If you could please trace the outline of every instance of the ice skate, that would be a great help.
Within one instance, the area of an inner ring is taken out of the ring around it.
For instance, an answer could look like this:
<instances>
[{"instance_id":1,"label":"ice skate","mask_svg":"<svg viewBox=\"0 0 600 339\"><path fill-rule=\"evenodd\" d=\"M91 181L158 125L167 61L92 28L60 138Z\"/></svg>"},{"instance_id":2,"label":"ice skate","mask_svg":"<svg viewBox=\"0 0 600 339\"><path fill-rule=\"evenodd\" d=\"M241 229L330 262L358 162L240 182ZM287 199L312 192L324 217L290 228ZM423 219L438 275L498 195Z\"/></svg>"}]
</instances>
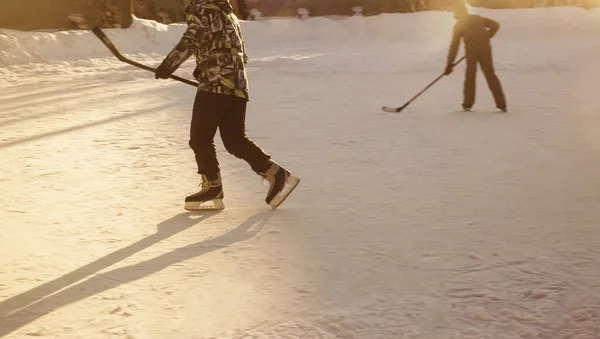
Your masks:
<instances>
[{"instance_id":1,"label":"ice skate","mask_svg":"<svg viewBox=\"0 0 600 339\"><path fill-rule=\"evenodd\" d=\"M284 202L289 195L296 187L300 181L299 177L292 176L290 172L273 162L272 163L271 167L264 173L259 174L269 183L269 190L266 199L265 198L266 203L270 205L272 209L275 209Z\"/></svg>"},{"instance_id":2,"label":"ice skate","mask_svg":"<svg viewBox=\"0 0 600 339\"><path fill-rule=\"evenodd\" d=\"M184 208L189 211L212 210L221 210L225 208L223 201L224 196L222 188L222 182L219 174L217 179L211 181L204 175L202 175L201 189L200 191L185 198L185 204Z\"/></svg>"}]
</instances>

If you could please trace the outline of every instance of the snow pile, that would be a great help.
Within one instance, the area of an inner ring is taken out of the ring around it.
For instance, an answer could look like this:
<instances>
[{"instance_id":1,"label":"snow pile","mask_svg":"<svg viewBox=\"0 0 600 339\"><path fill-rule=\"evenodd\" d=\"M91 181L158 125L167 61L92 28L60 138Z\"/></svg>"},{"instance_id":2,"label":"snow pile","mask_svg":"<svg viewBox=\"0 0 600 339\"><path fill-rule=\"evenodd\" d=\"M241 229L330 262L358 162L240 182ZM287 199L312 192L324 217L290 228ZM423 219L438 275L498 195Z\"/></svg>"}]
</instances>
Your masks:
<instances>
[{"instance_id":1,"label":"snow pile","mask_svg":"<svg viewBox=\"0 0 600 339\"><path fill-rule=\"evenodd\" d=\"M599 9L589 10L573 7L552 7L550 8L516 9L500 11L496 10L480 10L481 14L498 20L501 24L503 30L505 30L507 35L517 34L522 37L527 36L538 38L555 38L559 36L563 37L572 35L591 34L597 35L600 31Z\"/></svg>"},{"instance_id":2,"label":"snow pile","mask_svg":"<svg viewBox=\"0 0 600 339\"><path fill-rule=\"evenodd\" d=\"M307 20L301 20L286 18L248 22L243 22L243 31L249 46L256 50L291 49L307 46L318 46L334 48L347 44L364 43L403 44L411 42L436 45L446 44L454 21L451 13L430 11L411 14L385 14L369 17L350 17L337 20L329 18L318 17ZM23 32L0 29L0 66L24 64L34 62L47 62L71 60L87 58L109 57L110 54L91 32L76 31L46 32ZM502 27L502 35L510 36L515 35L523 39L527 38L544 39L560 36L596 34L600 33L600 9L586 10L578 8L561 7L553 8L502 10L472 9L473 13L489 16L499 21ZM136 19L132 27L124 30L116 29L104 30L124 54L154 54L165 55L180 38L185 28L183 24L165 25L148 20Z\"/></svg>"},{"instance_id":3,"label":"snow pile","mask_svg":"<svg viewBox=\"0 0 600 339\"><path fill-rule=\"evenodd\" d=\"M111 54L92 32L88 31L33 32L24 32L8 30L0 30L0 65L12 65L36 62L68 61L80 59L112 56ZM168 26L153 21L136 19L131 28L125 29L106 29L105 33L123 53L163 53L173 46L166 47L179 39L185 28L183 24L175 24Z\"/></svg>"}]
</instances>

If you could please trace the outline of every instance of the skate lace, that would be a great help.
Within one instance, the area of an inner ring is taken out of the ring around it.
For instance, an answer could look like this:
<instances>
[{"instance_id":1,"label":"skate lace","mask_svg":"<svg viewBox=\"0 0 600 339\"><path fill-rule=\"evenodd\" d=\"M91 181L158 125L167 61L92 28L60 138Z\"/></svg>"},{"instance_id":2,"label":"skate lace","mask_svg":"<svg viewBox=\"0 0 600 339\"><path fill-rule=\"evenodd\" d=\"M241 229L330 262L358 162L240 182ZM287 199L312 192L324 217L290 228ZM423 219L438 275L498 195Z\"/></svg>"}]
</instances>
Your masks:
<instances>
[{"instance_id":1,"label":"skate lace","mask_svg":"<svg viewBox=\"0 0 600 339\"><path fill-rule=\"evenodd\" d=\"M211 183L210 181L206 179L202 179L201 183L198 186L201 188L199 193L202 193L208 191L211 187Z\"/></svg>"},{"instance_id":2,"label":"skate lace","mask_svg":"<svg viewBox=\"0 0 600 339\"><path fill-rule=\"evenodd\" d=\"M269 172L268 172L263 175L261 175L261 182L265 187L270 188L271 188L275 180L275 175Z\"/></svg>"}]
</instances>

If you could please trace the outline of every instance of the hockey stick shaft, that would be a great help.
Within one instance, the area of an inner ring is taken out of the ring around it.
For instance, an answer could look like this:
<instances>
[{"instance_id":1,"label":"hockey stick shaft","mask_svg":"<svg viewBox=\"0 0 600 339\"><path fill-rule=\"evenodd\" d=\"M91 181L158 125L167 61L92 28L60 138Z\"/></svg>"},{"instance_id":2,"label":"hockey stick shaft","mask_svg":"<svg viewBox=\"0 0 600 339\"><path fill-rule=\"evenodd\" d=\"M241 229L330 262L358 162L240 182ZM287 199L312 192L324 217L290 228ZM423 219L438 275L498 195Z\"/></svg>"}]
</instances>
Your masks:
<instances>
[{"instance_id":1,"label":"hockey stick shaft","mask_svg":"<svg viewBox=\"0 0 600 339\"><path fill-rule=\"evenodd\" d=\"M154 72L156 71L156 69L139 63L126 58L122 55L106 35L99 27L93 27L92 31L103 43L112 53L116 57L121 61L142 69ZM183 78L179 77L175 75L170 75L170 78L197 87L199 84L196 82Z\"/></svg>"},{"instance_id":2,"label":"hockey stick shaft","mask_svg":"<svg viewBox=\"0 0 600 339\"><path fill-rule=\"evenodd\" d=\"M443 72L442 74L438 76L438 77L422 90L413 97L406 103L403 106L396 108L396 112L400 111L406 107L426 91L438 81L446 75ZM465 55L458 60L458 61L453 64L453 67L457 65L465 59Z\"/></svg>"},{"instance_id":3,"label":"hockey stick shaft","mask_svg":"<svg viewBox=\"0 0 600 339\"><path fill-rule=\"evenodd\" d=\"M446 75L444 73L439 76L426 87L416 95L407 102L409 103L413 101L427 90L432 86L438 81ZM463 56L456 62L452 65L455 66L457 65L465 59L465 56Z\"/></svg>"}]
</instances>

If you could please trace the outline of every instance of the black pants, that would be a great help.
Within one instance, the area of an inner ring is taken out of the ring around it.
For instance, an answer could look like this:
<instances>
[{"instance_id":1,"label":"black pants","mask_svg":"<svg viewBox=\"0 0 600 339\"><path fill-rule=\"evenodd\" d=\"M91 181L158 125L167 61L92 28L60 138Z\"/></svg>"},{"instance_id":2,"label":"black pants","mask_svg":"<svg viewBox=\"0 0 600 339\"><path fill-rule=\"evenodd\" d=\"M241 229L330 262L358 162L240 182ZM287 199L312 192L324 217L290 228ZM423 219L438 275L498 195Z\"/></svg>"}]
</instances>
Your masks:
<instances>
[{"instance_id":1,"label":"black pants","mask_svg":"<svg viewBox=\"0 0 600 339\"><path fill-rule=\"evenodd\" d=\"M467 51L466 56L466 70L465 74L463 107L470 108L472 107L475 101L476 77L477 65L479 64L487 82L489 88L494 98L496 106L499 108L506 108L506 101L501 84L495 72L494 68L491 48L480 48L475 47Z\"/></svg>"},{"instance_id":2,"label":"black pants","mask_svg":"<svg viewBox=\"0 0 600 339\"><path fill-rule=\"evenodd\" d=\"M270 165L270 156L248 138L245 133L246 100L242 98L208 92L198 91L195 98L191 123L189 144L194 152L199 174L205 174L209 180L215 180L220 170L215 148L214 139L217 128L219 128L223 144L227 151L237 157L246 161L256 173L265 172Z\"/></svg>"}]
</instances>

